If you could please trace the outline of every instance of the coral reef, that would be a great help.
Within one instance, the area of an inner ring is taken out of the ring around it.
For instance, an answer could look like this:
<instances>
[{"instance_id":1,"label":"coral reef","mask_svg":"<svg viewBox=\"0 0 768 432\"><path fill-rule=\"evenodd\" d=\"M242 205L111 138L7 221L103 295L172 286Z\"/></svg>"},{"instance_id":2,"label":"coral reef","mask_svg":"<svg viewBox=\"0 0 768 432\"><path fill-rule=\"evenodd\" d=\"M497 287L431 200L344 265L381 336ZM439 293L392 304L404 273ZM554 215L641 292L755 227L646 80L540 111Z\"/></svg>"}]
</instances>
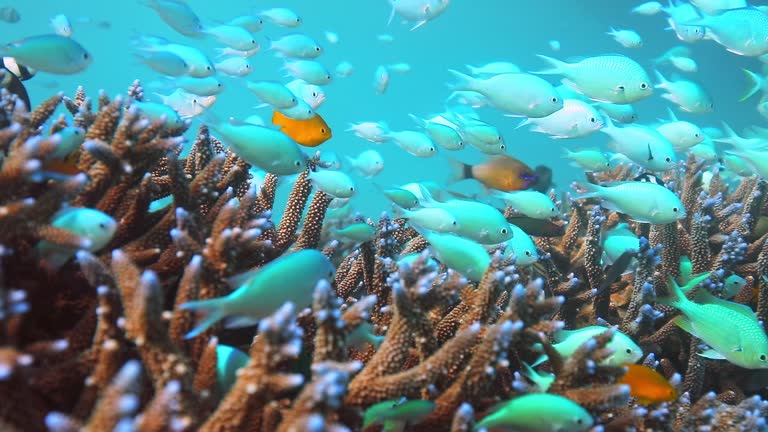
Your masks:
<instances>
[{"instance_id":1,"label":"coral reef","mask_svg":"<svg viewBox=\"0 0 768 432\"><path fill-rule=\"evenodd\" d=\"M538 390L518 372L545 352L556 378L548 391L581 404L605 430L695 431L766 430L765 374L696 355L700 342L669 321L679 312L653 300L668 294L667 275L679 275L681 256L690 257L693 273L714 272L703 288L718 294L726 277L739 274L748 282L734 299L756 310L760 321L768 319L768 242L756 230L757 219L768 213L765 180L748 177L733 191L715 173L706 190L701 184L702 163L692 159L664 179L680 194L689 216L675 225L629 224L641 238L636 271L625 273L601 265L600 232L622 221L622 216L601 208L596 201L562 201L567 225L564 236L535 238L541 259L533 266L519 269L497 252L480 283L471 283L452 270L429 267L427 251L407 267L396 263L404 252L422 252L430 245L402 220L383 215L375 222L377 237L360 245L331 238L323 223L332 198L314 189L305 172L297 176L280 222L272 220L278 177L269 174L259 189L251 184L248 165L201 126L187 155L182 156L185 128L173 130L142 115L130 105L141 98L141 86L135 82L125 97L89 99L81 88L72 99L58 93L30 112L15 96L3 91L0 101L0 424L3 430L111 430L125 426L136 430L267 431L361 430L365 409L379 402L403 398L433 400L435 408L412 429L467 431L497 403ZM193 312L177 308L184 302L225 296L233 290L226 280L292 251L319 248L337 267L334 279L320 282L304 305L287 303L254 326L231 330L218 323L195 338L185 338L197 319ZM645 364L654 367L679 388L680 399L644 407L630 397L628 386L616 383L625 369L602 362L613 353L607 343L620 329L645 351ZM62 206L94 208L111 216L119 225L106 247L88 252L81 237L50 223ZM70 160L77 173L59 174L45 170L57 143L56 132L71 124L86 129L86 139ZM555 331L603 324L607 330L564 359L551 347ZM223 388L217 370L221 345L236 346L249 354L230 388ZM43 266L37 246L42 240L70 252L74 257L56 272ZM592 181L631 179L635 174L623 166ZM379 343L355 341L360 332L384 339ZM322 162L312 158L308 170ZM68 113L53 117L61 106Z\"/></svg>"}]
</instances>

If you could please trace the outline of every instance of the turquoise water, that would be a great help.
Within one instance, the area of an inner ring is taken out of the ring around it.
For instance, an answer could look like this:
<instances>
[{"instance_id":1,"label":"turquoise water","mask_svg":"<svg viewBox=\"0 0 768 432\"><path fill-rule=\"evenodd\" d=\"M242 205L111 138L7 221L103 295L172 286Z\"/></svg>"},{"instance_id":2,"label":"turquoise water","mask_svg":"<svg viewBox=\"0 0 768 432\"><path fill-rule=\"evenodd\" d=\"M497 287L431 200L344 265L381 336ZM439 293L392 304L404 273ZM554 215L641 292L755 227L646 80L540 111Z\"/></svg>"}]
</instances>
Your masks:
<instances>
[{"instance_id":1,"label":"turquoise water","mask_svg":"<svg viewBox=\"0 0 768 432\"><path fill-rule=\"evenodd\" d=\"M337 79L325 88L327 99L319 111L333 129L334 137L318 149L351 156L371 147L381 152L386 167L373 181L383 186L430 180L445 183L448 173L445 151L433 159L416 159L390 143L375 145L344 131L351 121L386 121L393 130L417 129L407 113L423 116L443 111L445 98L451 93L445 84L451 80L448 69L462 70L465 64L479 65L492 61L512 61L528 72L547 67L535 54L544 54L559 58L614 53L627 54L652 72L652 59L673 46L682 44L667 27L665 15L647 16L629 14L629 9L640 2L613 0L454 0L442 16L414 31L397 20L387 26L390 9L387 0L292 0L269 2L223 0L216 2L199 0L187 2L205 23L223 22L234 17L272 7L290 7L300 14L305 22L297 29L281 28L268 23L257 36L262 46L267 45L267 36L274 38L299 30L320 41L326 53L318 59L331 71L339 61L350 61L356 69L351 78ZM14 24L0 22L0 40L5 41L50 32L49 18L61 12L69 17L74 31L73 37L89 50L95 59L86 71L72 76L58 76L42 73L26 83L34 105L59 89L72 96L77 85L83 85L93 98L101 88L113 96L124 92L135 78L147 83L159 77L134 59L129 39L136 35L155 35L199 47L213 59L217 45L213 40L190 39L173 32L152 10L135 1L109 1L81 0L69 2L35 0L9 3L21 13L21 21ZM710 92L716 105L714 114L692 115L676 111L680 118L705 126L719 126L725 120L737 130L764 121L755 110L757 96L744 103L737 102L748 86L741 67L760 71L758 59L735 56L710 40L688 45L700 71L692 76ZM482 118L500 128L508 145L507 153L533 166L544 164L553 168L555 185L564 190L572 180L583 178L583 173L561 158L562 145L572 149L599 146L604 148L608 138L603 134L575 140L556 140L516 127L521 119L503 117L496 109L484 108L478 110ZM220 115L242 119L256 112L268 120L272 112L253 108L256 103L241 79L222 78L228 87L212 108ZM389 207L370 181L355 177L359 185L354 207L373 218ZM279 69L282 62L265 50L250 59L255 71L245 79L289 81ZM379 64L410 62L413 71L406 75L393 74L386 94L376 95L373 88L373 72ZM658 92L635 105L641 124L665 117L667 104ZM624 49L605 33L611 27L636 29L646 41L641 49ZM471 163L482 156L471 149L449 155ZM337 46L324 41L323 31L333 31L341 37ZM376 40L377 34L390 33L395 41L388 45ZM547 42L559 40L563 49L554 53ZM668 78L674 73L668 65L661 69ZM455 187L472 189L472 185L461 184ZM553 83L559 78L546 76Z\"/></svg>"}]
</instances>

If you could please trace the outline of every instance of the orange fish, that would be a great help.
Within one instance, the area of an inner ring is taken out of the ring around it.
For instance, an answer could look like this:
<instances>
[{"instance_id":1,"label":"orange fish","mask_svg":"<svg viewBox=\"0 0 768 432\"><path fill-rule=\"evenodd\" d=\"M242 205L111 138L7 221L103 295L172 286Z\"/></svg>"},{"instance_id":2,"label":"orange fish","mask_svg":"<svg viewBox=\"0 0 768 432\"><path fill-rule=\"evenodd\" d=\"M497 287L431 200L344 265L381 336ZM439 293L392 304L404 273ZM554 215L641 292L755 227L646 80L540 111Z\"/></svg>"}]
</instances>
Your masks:
<instances>
[{"instance_id":1,"label":"orange fish","mask_svg":"<svg viewBox=\"0 0 768 432\"><path fill-rule=\"evenodd\" d=\"M279 130L289 136L298 144L309 147L314 147L318 146L332 137L332 131L322 117L318 114L307 120L299 120L288 117L278 111L274 111L272 119L272 124L280 126Z\"/></svg>"},{"instance_id":2,"label":"orange fish","mask_svg":"<svg viewBox=\"0 0 768 432\"><path fill-rule=\"evenodd\" d=\"M74 175L79 174L82 172L78 167L78 162L82 151L82 147L79 147L64 159L60 160L53 159L43 162L42 170L49 173L67 175Z\"/></svg>"},{"instance_id":3,"label":"orange fish","mask_svg":"<svg viewBox=\"0 0 768 432\"><path fill-rule=\"evenodd\" d=\"M480 164L474 165L468 165L457 161L453 161L453 170L452 181L460 181L466 179L476 179L484 185L489 188L507 192L525 190L531 187L536 181L538 177L534 170L521 161L512 157L504 155L500 155Z\"/></svg>"},{"instance_id":4,"label":"orange fish","mask_svg":"<svg viewBox=\"0 0 768 432\"><path fill-rule=\"evenodd\" d=\"M630 394L641 404L653 404L663 402L668 402L677 399L678 395L674 387L660 374L647 366L635 364L622 364L629 369L627 373L616 381L619 383L630 385Z\"/></svg>"}]
</instances>

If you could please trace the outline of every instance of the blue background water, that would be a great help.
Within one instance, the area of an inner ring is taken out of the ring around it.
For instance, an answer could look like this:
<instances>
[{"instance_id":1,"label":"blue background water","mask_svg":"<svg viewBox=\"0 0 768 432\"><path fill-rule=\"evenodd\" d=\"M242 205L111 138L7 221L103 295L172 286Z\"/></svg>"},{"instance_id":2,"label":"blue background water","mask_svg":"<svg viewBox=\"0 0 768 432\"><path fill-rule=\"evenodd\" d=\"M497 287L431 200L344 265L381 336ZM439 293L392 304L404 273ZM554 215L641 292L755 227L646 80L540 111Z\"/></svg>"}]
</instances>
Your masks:
<instances>
[{"instance_id":1,"label":"blue background water","mask_svg":"<svg viewBox=\"0 0 768 432\"><path fill-rule=\"evenodd\" d=\"M267 24L257 36L264 47L267 35L273 38L295 31L303 32L320 41L326 52L318 59L331 71L339 61L350 61L356 69L350 78L336 80L325 88L327 99L319 111L333 129L334 137L319 149L352 156L373 147L383 155L386 169L373 180L383 186L430 180L445 183L448 173L446 151L432 159L416 159L390 143L375 145L344 131L350 122L384 120L395 130L417 128L406 114L424 115L440 112L448 95L449 68L462 70L465 64L479 65L492 61L512 61L525 70L537 70L547 67L535 54L545 54L559 58L614 53L628 54L652 72L653 58L679 43L673 32L663 30L667 25L664 14L649 17L630 14L628 9L642 2L616 0L455 0L443 15L414 32L397 20L387 27L390 6L386 0L352 0L218 1L190 0L189 4L205 23L223 22L234 17L272 7L289 7L300 13L305 23L295 30ZM196 45L213 59L217 45L213 40L190 39L175 33L150 9L135 1L69 1L36 0L5 3L21 12L21 22L14 24L0 22L0 40L7 41L51 31L47 20L59 12L67 15L72 23L75 38L91 52L95 60L87 70L75 76L57 76L41 73L27 84L34 104L60 89L71 96L79 84L93 97L102 88L110 95L122 94L136 77L147 83L158 76L135 60L131 52L130 37L141 34L164 36L175 42ZM711 40L689 45L700 69L694 76L711 93L716 106L714 114L692 115L677 112L680 117L703 126L718 126L724 119L737 129L764 122L755 109L757 97L740 104L738 100L748 86L741 67L760 71L759 60L732 55ZM508 153L532 165L544 164L554 168L556 184L562 189L584 175L561 158L562 148L604 147L608 137L602 134L579 140L556 140L515 127L521 120L503 117L493 109L481 108L481 118L500 127L508 146ZM256 103L240 79L224 78L227 88L213 107L218 114L242 119L256 112L268 120L271 112L252 108ZM358 179L358 192L354 207L372 218L388 206L369 180ZM409 75L392 74L389 88L384 95L375 95L372 75L377 65L405 61L413 66ZM266 49L250 59L255 71L245 79L258 80L281 79L280 62ZM636 104L640 122L649 122L666 115L667 102L660 98L658 89L653 96ZM636 29L646 41L642 49L624 49L604 33L611 27ZM480 155L470 150L449 154L466 161L477 161ZM334 31L341 37L337 46L326 42L322 31ZM394 42L386 45L375 38L384 32L394 36ZM554 53L547 44L551 40L559 40L563 49ZM668 78L673 72L667 65L661 69ZM79 22L86 16L90 23ZM548 76L553 83L559 78Z\"/></svg>"}]
</instances>

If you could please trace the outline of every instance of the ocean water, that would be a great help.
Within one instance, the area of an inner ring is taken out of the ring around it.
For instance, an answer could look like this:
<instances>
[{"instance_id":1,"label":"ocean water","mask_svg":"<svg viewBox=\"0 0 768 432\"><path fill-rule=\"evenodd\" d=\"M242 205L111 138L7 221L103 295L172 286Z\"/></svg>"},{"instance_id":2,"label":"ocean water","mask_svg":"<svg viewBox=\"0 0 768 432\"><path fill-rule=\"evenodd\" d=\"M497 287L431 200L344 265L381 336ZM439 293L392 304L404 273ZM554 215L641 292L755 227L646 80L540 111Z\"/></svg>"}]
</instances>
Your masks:
<instances>
[{"instance_id":1,"label":"ocean water","mask_svg":"<svg viewBox=\"0 0 768 432\"><path fill-rule=\"evenodd\" d=\"M305 23L293 30L267 23L256 38L266 48L269 39L293 32L303 32L321 42L325 52L318 60L331 70L341 61L350 61L356 69L351 77L336 80L325 88L327 99L318 111L333 129L333 138L316 149L354 156L366 149L379 150L385 161L385 169L371 181L357 177L357 194L353 201L354 208L373 218L390 207L373 183L386 187L417 181L434 181L446 185L449 174L447 156L469 162L481 161L482 155L470 149L457 152L441 151L437 157L425 159L413 157L391 143L373 144L344 131L352 121L386 121L393 130L417 129L408 113L424 116L443 111L450 91L446 84L452 80L448 69L464 70L464 64L479 65L492 61L512 61L528 72L548 67L536 54L543 54L562 59L610 53L625 54L640 62L650 74L655 66L652 60L673 46L682 44L667 27L665 15L647 16L631 14L629 10L641 1L607 0L455 0L441 16L414 31L397 18L387 26L390 9L388 0L351 0L219 1L189 0L189 4L205 23L213 24L271 7L288 7L300 14ZM80 84L92 98L102 89L112 96L123 93L138 78L146 85L160 77L139 62L132 55L131 38L140 35L163 36L175 42L194 45L214 59L218 44L211 39L191 39L175 33L149 8L138 1L70 1L37 0L4 2L20 11L21 21L13 24L0 22L0 43L51 32L48 20L61 12L72 21L73 37L88 49L95 59L86 71L69 77L41 73L26 83L34 105L59 90L71 96ZM715 112L699 116L675 111L680 118L704 126L718 126L725 120L738 131L746 126L765 123L755 108L758 98L737 102L749 85L741 69L761 70L760 61L731 54L711 40L688 45L700 71L690 75L713 96ZM582 179L584 174L561 157L563 147L574 149L606 146L608 136L598 133L586 138L558 141L517 126L522 119L505 117L493 108L480 108L480 118L499 127L508 146L507 153L533 166L546 165L553 169L555 186L566 191L571 181ZM244 80L280 80L288 82L279 60L266 49L250 59L255 71L246 78L223 78L227 88L212 108L219 116L241 118L260 113L268 122L272 112L254 108L257 102L246 89ZM392 74L388 90L380 96L373 91L373 73L378 65L405 61L413 67L409 74ZM636 104L640 124L667 117L666 110L672 105L661 98L659 89L652 96ZM646 41L641 49L624 49L605 33L612 27L635 29ZM325 41L323 31L334 31L341 38L336 46ZM377 40L377 34L392 34L394 41L388 45ZM458 190L473 190L472 181L452 186ZM562 50L553 53L548 41L559 40ZM666 77L675 76L670 65L660 67ZM281 190L284 197L291 183L284 180ZM199 121L193 120L191 139ZM544 76L555 84L558 76Z\"/></svg>"}]
</instances>

